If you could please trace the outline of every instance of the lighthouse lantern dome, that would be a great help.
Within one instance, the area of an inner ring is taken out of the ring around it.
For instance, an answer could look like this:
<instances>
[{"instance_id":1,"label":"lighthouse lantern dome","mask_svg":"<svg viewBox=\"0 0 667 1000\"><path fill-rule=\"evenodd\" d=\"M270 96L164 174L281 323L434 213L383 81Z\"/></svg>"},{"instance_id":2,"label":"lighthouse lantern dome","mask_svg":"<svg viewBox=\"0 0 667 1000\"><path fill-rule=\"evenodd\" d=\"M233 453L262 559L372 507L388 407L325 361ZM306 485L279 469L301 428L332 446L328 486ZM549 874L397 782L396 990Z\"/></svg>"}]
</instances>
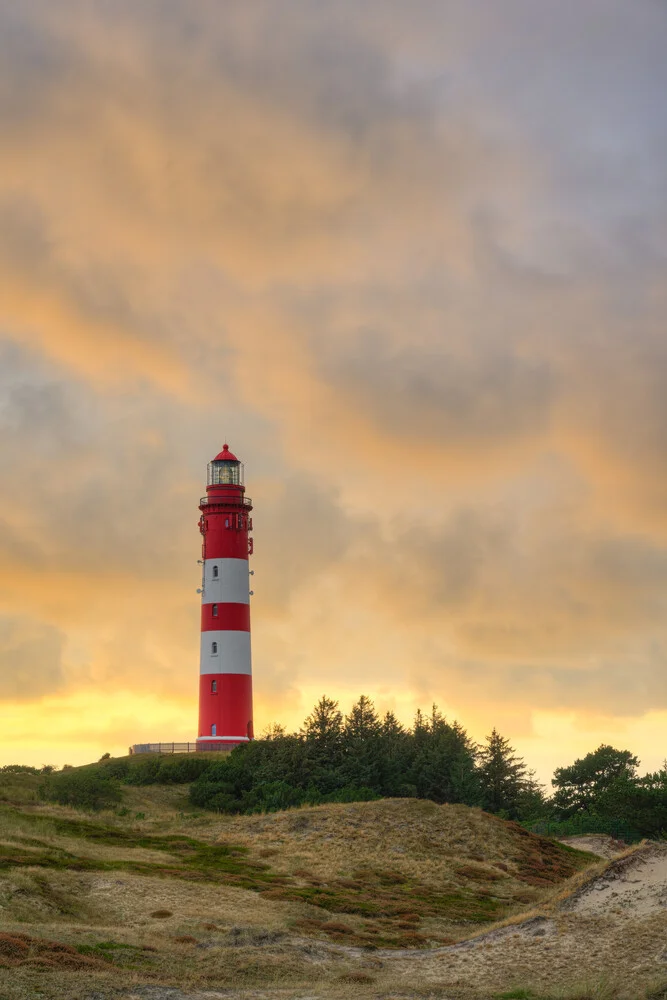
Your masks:
<instances>
[{"instance_id":1,"label":"lighthouse lantern dome","mask_svg":"<svg viewBox=\"0 0 667 1000\"><path fill-rule=\"evenodd\" d=\"M225 443L221 452L207 466L207 486L226 485L243 486L243 465L229 449L229 445Z\"/></svg>"}]
</instances>

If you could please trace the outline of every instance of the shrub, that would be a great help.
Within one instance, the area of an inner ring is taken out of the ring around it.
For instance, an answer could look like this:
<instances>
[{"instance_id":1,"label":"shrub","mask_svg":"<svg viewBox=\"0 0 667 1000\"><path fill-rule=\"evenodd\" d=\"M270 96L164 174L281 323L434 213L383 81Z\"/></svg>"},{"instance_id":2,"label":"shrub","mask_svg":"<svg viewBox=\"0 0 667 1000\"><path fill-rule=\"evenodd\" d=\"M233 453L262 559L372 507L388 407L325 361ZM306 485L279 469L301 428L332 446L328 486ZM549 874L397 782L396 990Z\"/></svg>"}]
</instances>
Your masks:
<instances>
[{"instance_id":1,"label":"shrub","mask_svg":"<svg viewBox=\"0 0 667 1000\"><path fill-rule=\"evenodd\" d=\"M118 782L93 769L72 770L51 776L40 786L40 794L42 798L65 805L92 810L98 810L114 806L121 801L122 792Z\"/></svg>"},{"instance_id":2,"label":"shrub","mask_svg":"<svg viewBox=\"0 0 667 1000\"><path fill-rule=\"evenodd\" d=\"M123 760L106 762L104 767L127 784L141 786L156 784L181 784L193 782L209 769L212 762L207 758L194 755L179 754L166 756L141 756L131 761Z\"/></svg>"}]
</instances>

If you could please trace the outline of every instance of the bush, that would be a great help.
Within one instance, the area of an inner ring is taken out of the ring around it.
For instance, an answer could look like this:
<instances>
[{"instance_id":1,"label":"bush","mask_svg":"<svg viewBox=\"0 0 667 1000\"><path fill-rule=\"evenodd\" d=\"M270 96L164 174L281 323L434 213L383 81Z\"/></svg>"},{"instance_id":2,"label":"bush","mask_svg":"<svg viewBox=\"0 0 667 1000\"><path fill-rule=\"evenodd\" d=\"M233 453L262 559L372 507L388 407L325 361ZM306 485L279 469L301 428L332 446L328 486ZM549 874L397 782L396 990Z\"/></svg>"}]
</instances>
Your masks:
<instances>
[{"instance_id":1,"label":"bush","mask_svg":"<svg viewBox=\"0 0 667 1000\"><path fill-rule=\"evenodd\" d=\"M116 759L110 759L101 761L98 769L99 774L107 778L115 778L123 782L129 773L130 765L127 760L122 758Z\"/></svg>"},{"instance_id":2,"label":"bush","mask_svg":"<svg viewBox=\"0 0 667 1000\"><path fill-rule=\"evenodd\" d=\"M639 830L624 819L603 817L589 814L583 814L576 817L572 817L562 820L547 818L521 824L531 832L539 835L557 838L593 834L599 834L611 836L615 839L631 843L639 841L643 835Z\"/></svg>"},{"instance_id":3,"label":"bush","mask_svg":"<svg viewBox=\"0 0 667 1000\"><path fill-rule=\"evenodd\" d=\"M130 761L125 760L113 761L104 764L105 770L131 785L142 786L154 784L181 784L193 782L210 767L212 762L208 758L187 754L166 756L154 755L141 756Z\"/></svg>"},{"instance_id":4,"label":"bush","mask_svg":"<svg viewBox=\"0 0 667 1000\"><path fill-rule=\"evenodd\" d=\"M96 769L73 769L67 772L51 776L40 786L40 796L44 799L64 805L95 811L115 806L122 800L121 786L115 779L107 777Z\"/></svg>"}]
</instances>

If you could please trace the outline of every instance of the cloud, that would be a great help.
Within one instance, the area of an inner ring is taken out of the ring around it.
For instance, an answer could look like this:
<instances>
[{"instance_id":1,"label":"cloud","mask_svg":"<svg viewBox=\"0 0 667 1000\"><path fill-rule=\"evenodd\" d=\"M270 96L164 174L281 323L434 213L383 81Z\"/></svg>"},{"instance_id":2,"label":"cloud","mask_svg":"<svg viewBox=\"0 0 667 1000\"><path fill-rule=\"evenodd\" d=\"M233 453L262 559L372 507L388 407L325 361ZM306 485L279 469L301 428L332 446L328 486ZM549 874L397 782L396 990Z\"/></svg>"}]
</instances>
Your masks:
<instances>
[{"instance_id":1,"label":"cloud","mask_svg":"<svg viewBox=\"0 0 667 1000\"><path fill-rule=\"evenodd\" d=\"M206 462L227 436L244 459L258 528L253 626L259 712L290 711L313 690L373 689L388 706L436 699L493 725L496 713L525 728L534 710L638 716L664 701L666 530L665 298L667 121L664 112L666 16L658 4L562 3L548 10L517 0L493 8L480 3L332 3L316 10L304 0L182 4L37 0L29 5L0 5L0 301L3 347L0 357L0 611L61 651L52 686L72 697L98 685L188 699L197 667L197 508ZM28 667L22 653L11 673L9 696Z\"/></svg>"},{"instance_id":2,"label":"cloud","mask_svg":"<svg viewBox=\"0 0 667 1000\"><path fill-rule=\"evenodd\" d=\"M65 680L62 659L65 637L61 631L43 624L33 618L2 616L0 620L0 698L28 703L64 688Z\"/></svg>"}]
</instances>

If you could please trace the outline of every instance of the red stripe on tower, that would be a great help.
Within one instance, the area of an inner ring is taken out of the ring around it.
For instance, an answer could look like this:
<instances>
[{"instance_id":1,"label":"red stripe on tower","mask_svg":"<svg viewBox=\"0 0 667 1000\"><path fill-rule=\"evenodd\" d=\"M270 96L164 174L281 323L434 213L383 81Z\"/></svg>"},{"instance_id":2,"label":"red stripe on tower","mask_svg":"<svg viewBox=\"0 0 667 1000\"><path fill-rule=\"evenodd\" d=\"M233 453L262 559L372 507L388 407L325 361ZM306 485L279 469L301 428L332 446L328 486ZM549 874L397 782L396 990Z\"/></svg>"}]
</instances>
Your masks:
<instances>
[{"instance_id":1,"label":"red stripe on tower","mask_svg":"<svg viewBox=\"0 0 667 1000\"><path fill-rule=\"evenodd\" d=\"M218 743L233 746L253 739L248 557L253 547L247 533L252 530L251 501L245 495L242 464L225 444L222 451L208 466L207 492L200 502L201 517L199 525L203 538L202 556L203 565L198 743Z\"/></svg>"}]
</instances>

